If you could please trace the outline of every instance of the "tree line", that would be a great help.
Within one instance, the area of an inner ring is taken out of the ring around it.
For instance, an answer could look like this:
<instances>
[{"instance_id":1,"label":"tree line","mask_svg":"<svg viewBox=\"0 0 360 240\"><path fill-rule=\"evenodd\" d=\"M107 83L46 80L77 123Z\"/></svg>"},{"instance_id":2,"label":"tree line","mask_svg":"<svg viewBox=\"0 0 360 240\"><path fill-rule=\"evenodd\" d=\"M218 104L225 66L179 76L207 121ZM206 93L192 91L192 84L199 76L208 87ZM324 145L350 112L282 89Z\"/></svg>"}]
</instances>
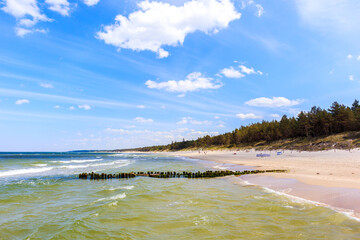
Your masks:
<instances>
[{"instance_id":1,"label":"tree line","mask_svg":"<svg viewBox=\"0 0 360 240\"><path fill-rule=\"evenodd\" d=\"M315 137L328 136L334 134L350 131L360 131L360 108L359 101L355 100L351 106L346 106L335 101L328 109L324 109L314 106L309 112L302 111L295 117L287 117L287 115L283 115L280 121L275 120L271 121L264 121L240 127L230 132L215 136L208 136L201 137L196 140L183 141L179 142L172 142L171 144L139 148L135 149L141 151L161 151L168 150L172 151L191 148L224 147L233 147L250 145L257 142L264 141L268 142L290 138L309 137Z\"/></svg>"}]
</instances>

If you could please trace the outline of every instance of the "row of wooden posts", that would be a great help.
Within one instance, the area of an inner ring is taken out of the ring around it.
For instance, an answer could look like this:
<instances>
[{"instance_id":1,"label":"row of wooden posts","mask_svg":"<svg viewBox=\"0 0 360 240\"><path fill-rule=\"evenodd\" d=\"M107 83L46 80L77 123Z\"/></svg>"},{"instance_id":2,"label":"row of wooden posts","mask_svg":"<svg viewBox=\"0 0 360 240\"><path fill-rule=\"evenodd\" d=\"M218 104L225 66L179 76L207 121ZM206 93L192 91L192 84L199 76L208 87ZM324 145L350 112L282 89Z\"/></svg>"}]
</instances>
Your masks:
<instances>
[{"instance_id":1,"label":"row of wooden posts","mask_svg":"<svg viewBox=\"0 0 360 240\"><path fill-rule=\"evenodd\" d=\"M220 171L190 172L182 171L184 172L161 172L155 171L141 172L119 173L115 174L101 173L93 173L95 172L87 173L79 173L79 179L89 179L93 180L118 178L121 179L125 178L125 179L137 177L142 177L165 178L210 178L227 176L232 175L238 176L248 174L255 174L269 172L286 172L286 170L257 170L233 171L228 170L224 171Z\"/></svg>"}]
</instances>

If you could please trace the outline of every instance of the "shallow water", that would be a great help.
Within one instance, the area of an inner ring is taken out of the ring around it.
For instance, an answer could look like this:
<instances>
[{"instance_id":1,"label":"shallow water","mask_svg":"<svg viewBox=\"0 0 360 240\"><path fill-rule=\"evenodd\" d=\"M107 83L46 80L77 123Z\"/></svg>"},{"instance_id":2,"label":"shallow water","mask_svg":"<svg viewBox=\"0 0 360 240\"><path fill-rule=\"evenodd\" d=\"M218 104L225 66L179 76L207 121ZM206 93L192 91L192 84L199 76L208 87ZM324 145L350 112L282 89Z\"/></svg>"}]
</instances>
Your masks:
<instances>
[{"instance_id":1,"label":"shallow water","mask_svg":"<svg viewBox=\"0 0 360 240\"><path fill-rule=\"evenodd\" d=\"M110 173L136 171L182 171L201 171L210 169L229 168L233 166L186 159L163 156L140 154L91 154L87 153L73 154L25 154L0 154L0 239L360 239L360 222L327 208L302 201L297 201L256 186L246 185L241 179L233 177L205 179L161 179L141 177L130 179L117 179L102 181L78 180L76 174L86 171L97 171Z\"/></svg>"}]
</instances>

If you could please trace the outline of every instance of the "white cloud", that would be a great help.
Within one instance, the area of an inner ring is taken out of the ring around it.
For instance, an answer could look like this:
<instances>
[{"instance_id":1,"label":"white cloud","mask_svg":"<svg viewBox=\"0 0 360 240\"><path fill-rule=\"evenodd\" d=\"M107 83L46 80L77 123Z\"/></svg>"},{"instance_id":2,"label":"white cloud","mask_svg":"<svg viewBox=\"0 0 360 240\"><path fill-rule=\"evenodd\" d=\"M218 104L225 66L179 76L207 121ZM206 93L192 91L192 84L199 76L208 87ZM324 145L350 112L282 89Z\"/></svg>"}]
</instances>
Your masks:
<instances>
[{"instance_id":1,"label":"white cloud","mask_svg":"<svg viewBox=\"0 0 360 240\"><path fill-rule=\"evenodd\" d=\"M137 117L133 119L136 121L142 123L150 123L155 121L151 119L146 119L142 117Z\"/></svg>"},{"instance_id":2,"label":"white cloud","mask_svg":"<svg viewBox=\"0 0 360 240\"><path fill-rule=\"evenodd\" d=\"M60 109L60 106L59 105L55 105L54 108L56 109Z\"/></svg>"},{"instance_id":3,"label":"white cloud","mask_svg":"<svg viewBox=\"0 0 360 240\"><path fill-rule=\"evenodd\" d=\"M103 30L97 33L98 38L104 40L105 43L113 45L119 48L130 49L137 51L149 50L156 53L160 59L166 57L170 54L161 47L166 46L175 46L182 45L186 36L191 33L198 31L203 32L207 34L216 32L221 29L227 28L230 22L240 18L241 14L237 12L233 4L230 0L194 0L185 2L183 6L177 6L162 2L151 1L143 1L138 4L140 10L133 12L127 17L120 15L116 16L114 25L105 26Z\"/></svg>"},{"instance_id":4,"label":"white cloud","mask_svg":"<svg viewBox=\"0 0 360 240\"><path fill-rule=\"evenodd\" d=\"M136 128L136 126L134 125L126 125L125 128L131 129L132 128Z\"/></svg>"},{"instance_id":5,"label":"white cloud","mask_svg":"<svg viewBox=\"0 0 360 240\"><path fill-rule=\"evenodd\" d=\"M180 125L182 124L186 124L190 123L188 124L199 125L208 125L212 124L212 122L207 120L201 121L195 120L190 117L184 117L178 122L176 123Z\"/></svg>"},{"instance_id":6,"label":"white cloud","mask_svg":"<svg viewBox=\"0 0 360 240\"><path fill-rule=\"evenodd\" d=\"M15 27L15 32L17 36L22 37L23 37L28 34L32 33L33 31L28 29L22 28L18 28L20 27L16 28Z\"/></svg>"},{"instance_id":7,"label":"white cloud","mask_svg":"<svg viewBox=\"0 0 360 240\"><path fill-rule=\"evenodd\" d=\"M78 105L79 110L80 109L89 110L91 109L91 106L87 104L82 104L84 105Z\"/></svg>"},{"instance_id":8,"label":"white cloud","mask_svg":"<svg viewBox=\"0 0 360 240\"><path fill-rule=\"evenodd\" d=\"M355 77L354 79L354 75L349 75L349 79L350 81L354 81Z\"/></svg>"},{"instance_id":9,"label":"white cloud","mask_svg":"<svg viewBox=\"0 0 360 240\"><path fill-rule=\"evenodd\" d=\"M240 78L245 77L245 74L249 75L252 74L256 74L263 75L263 72L259 71L255 71L253 67L250 68L245 66L246 65L239 65L240 70L234 69L234 67L225 68L221 70L220 71L221 74L228 78ZM234 61L235 63L238 61ZM217 75L221 76L220 74Z\"/></svg>"},{"instance_id":10,"label":"white cloud","mask_svg":"<svg viewBox=\"0 0 360 240\"><path fill-rule=\"evenodd\" d=\"M172 80L165 82L161 82L159 83L149 80L144 84L146 84L148 88L163 89L166 91L171 92L178 92L185 93L189 91L194 91L202 89L217 89L221 87L223 83L215 83L212 78L207 78L209 77L202 76L202 74L198 72L195 72L188 75L185 80L182 80L178 81Z\"/></svg>"},{"instance_id":11,"label":"white cloud","mask_svg":"<svg viewBox=\"0 0 360 240\"><path fill-rule=\"evenodd\" d=\"M252 74L256 74L263 75L263 73L262 72L258 70L259 71L255 71L253 67L249 68L244 65L240 65L239 67L241 70L241 72L249 75Z\"/></svg>"},{"instance_id":12,"label":"white cloud","mask_svg":"<svg viewBox=\"0 0 360 240\"><path fill-rule=\"evenodd\" d=\"M219 119L221 117L217 116L214 116L215 119Z\"/></svg>"},{"instance_id":13,"label":"white cloud","mask_svg":"<svg viewBox=\"0 0 360 240\"><path fill-rule=\"evenodd\" d=\"M5 6L1 8L3 11L13 16L18 20L20 25L26 26L28 27L32 26L38 22L39 21L50 21L50 20L46 15L42 14L37 4L37 0L4 0Z\"/></svg>"},{"instance_id":14,"label":"white cloud","mask_svg":"<svg viewBox=\"0 0 360 240\"><path fill-rule=\"evenodd\" d=\"M27 99L20 99L16 101L15 104L18 105L27 104L31 102Z\"/></svg>"},{"instance_id":15,"label":"white cloud","mask_svg":"<svg viewBox=\"0 0 360 240\"><path fill-rule=\"evenodd\" d=\"M271 117L276 118L280 118L280 115L278 114L270 114Z\"/></svg>"},{"instance_id":16,"label":"white cloud","mask_svg":"<svg viewBox=\"0 0 360 240\"><path fill-rule=\"evenodd\" d=\"M348 59L352 59L354 57L350 54L348 54L347 57Z\"/></svg>"},{"instance_id":17,"label":"white cloud","mask_svg":"<svg viewBox=\"0 0 360 240\"><path fill-rule=\"evenodd\" d=\"M254 0L249 0L248 2L247 0L247 4L245 1L241 1L241 9L245 9L248 6L255 6L256 9L255 16L260 17L262 16L264 12L264 8L260 4L256 4Z\"/></svg>"},{"instance_id":18,"label":"white cloud","mask_svg":"<svg viewBox=\"0 0 360 240\"><path fill-rule=\"evenodd\" d=\"M54 88L52 84L46 83L39 83L40 86L44 88Z\"/></svg>"},{"instance_id":19,"label":"white cloud","mask_svg":"<svg viewBox=\"0 0 360 240\"><path fill-rule=\"evenodd\" d=\"M290 100L284 97L275 97L271 98L261 97L260 98L256 98L248 101L244 103L250 106L263 107L283 107L294 106L299 104L303 101L301 100Z\"/></svg>"},{"instance_id":20,"label":"white cloud","mask_svg":"<svg viewBox=\"0 0 360 240\"><path fill-rule=\"evenodd\" d=\"M255 115L254 113L250 113L244 114L240 113L235 115L237 116L235 117L242 119L242 120L249 119L260 119L263 117L259 115Z\"/></svg>"},{"instance_id":21,"label":"white cloud","mask_svg":"<svg viewBox=\"0 0 360 240\"><path fill-rule=\"evenodd\" d=\"M83 0L84 3L88 6L93 6L97 4L100 0Z\"/></svg>"},{"instance_id":22,"label":"white cloud","mask_svg":"<svg viewBox=\"0 0 360 240\"><path fill-rule=\"evenodd\" d=\"M335 32L348 32L352 33L359 30L360 22L360 1L356 0L296 0L295 3L299 14L303 23L318 30L324 31Z\"/></svg>"},{"instance_id":23,"label":"white cloud","mask_svg":"<svg viewBox=\"0 0 360 240\"><path fill-rule=\"evenodd\" d=\"M357 60L359 60L360 62L360 54L357 58Z\"/></svg>"},{"instance_id":24,"label":"white cloud","mask_svg":"<svg viewBox=\"0 0 360 240\"><path fill-rule=\"evenodd\" d=\"M168 107L164 106L161 106L161 109L166 109Z\"/></svg>"},{"instance_id":25,"label":"white cloud","mask_svg":"<svg viewBox=\"0 0 360 240\"><path fill-rule=\"evenodd\" d=\"M44 33L44 34L48 32L47 30L43 29L38 29L32 28L34 29L28 29L20 27L15 27L15 34L20 37L24 37L25 35L34 33L36 32L40 33Z\"/></svg>"},{"instance_id":26,"label":"white cloud","mask_svg":"<svg viewBox=\"0 0 360 240\"><path fill-rule=\"evenodd\" d=\"M68 16L69 14L70 9L70 5L68 1L66 0L45 0L45 4L46 2L49 6L49 9L53 11L57 12L62 15L64 16Z\"/></svg>"},{"instance_id":27,"label":"white cloud","mask_svg":"<svg viewBox=\"0 0 360 240\"><path fill-rule=\"evenodd\" d=\"M74 106L70 106L69 109L70 110L75 110L75 107Z\"/></svg>"},{"instance_id":28,"label":"white cloud","mask_svg":"<svg viewBox=\"0 0 360 240\"><path fill-rule=\"evenodd\" d=\"M107 133L120 136L116 139L114 138L110 138L112 142L117 142L115 141L123 143L123 148L127 147L142 146L147 145L168 144L172 141L181 141L184 139L188 140L192 139L196 139L207 135L214 136L220 134L217 132L212 132L193 130L195 129L180 128L168 131L141 130L132 130L120 129L108 128L103 131ZM125 143L128 146L124 146ZM119 146L118 143L116 147Z\"/></svg>"},{"instance_id":29,"label":"white cloud","mask_svg":"<svg viewBox=\"0 0 360 240\"><path fill-rule=\"evenodd\" d=\"M145 107L144 105L138 105L135 107L142 109L146 108Z\"/></svg>"},{"instance_id":30,"label":"white cloud","mask_svg":"<svg viewBox=\"0 0 360 240\"><path fill-rule=\"evenodd\" d=\"M37 32L42 33L46 33L48 30L31 28L39 21L53 21L50 19L44 14L43 14L38 6L37 0L4 0L2 3L4 6L0 9L16 18L17 22L17 26L15 28L15 34L20 37L23 37L28 34Z\"/></svg>"},{"instance_id":31,"label":"white cloud","mask_svg":"<svg viewBox=\"0 0 360 240\"><path fill-rule=\"evenodd\" d=\"M264 12L264 7L263 9L262 5L258 4L255 5L257 9L257 12L254 14L258 17L261 17L262 16Z\"/></svg>"},{"instance_id":32,"label":"white cloud","mask_svg":"<svg viewBox=\"0 0 360 240\"><path fill-rule=\"evenodd\" d=\"M228 67L230 68L225 68L221 70L220 69L220 73L222 73L225 77L230 78L241 78L245 76L245 75L241 73L237 70L236 70L232 67Z\"/></svg>"},{"instance_id":33,"label":"white cloud","mask_svg":"<svg viewBox=\"0 0 360 240\"><path fill-rule=\"evenodd\" d=\"M192 118L190 117L184 117L178 122L176 123L179 124L184 124L188 123L188 120Z\"/></svg>"}]
</instances>

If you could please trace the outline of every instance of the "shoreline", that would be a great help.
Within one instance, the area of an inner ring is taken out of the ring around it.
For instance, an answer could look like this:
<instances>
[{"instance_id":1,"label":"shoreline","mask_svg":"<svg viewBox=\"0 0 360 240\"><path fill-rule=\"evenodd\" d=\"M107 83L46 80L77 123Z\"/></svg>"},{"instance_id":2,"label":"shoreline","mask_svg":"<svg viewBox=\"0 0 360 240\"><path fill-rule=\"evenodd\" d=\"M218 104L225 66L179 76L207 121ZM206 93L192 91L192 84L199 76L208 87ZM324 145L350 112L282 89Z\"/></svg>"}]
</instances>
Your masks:
<instances>
[{"instance_id":1,"label":"shoreline","mask_svg":"<svg viewBox=\"0 0 360 240\"><path fill-rule=\"evenodd\" d=\"M323 204L340 211L348 213L356 218L360 218L360 207L358 203L360 202L360 149L355 149L351 151L337 150L333 150L317 152L299 152L287 150L279 156L276 151L233 151L229 150L200 152L196 151L182 152L165 152L161 154L185 157L216 162L222 164L231 164L254 168L258 170L279 169L285 169L289 171L288 173L267 173L255 175L245 175L240 177L242 180L254 185L258 185L281 193L311 201L319 204ZM263 153L270 154L270 157L255 157L259 153Z\"/></svg>"}]
</instances>

